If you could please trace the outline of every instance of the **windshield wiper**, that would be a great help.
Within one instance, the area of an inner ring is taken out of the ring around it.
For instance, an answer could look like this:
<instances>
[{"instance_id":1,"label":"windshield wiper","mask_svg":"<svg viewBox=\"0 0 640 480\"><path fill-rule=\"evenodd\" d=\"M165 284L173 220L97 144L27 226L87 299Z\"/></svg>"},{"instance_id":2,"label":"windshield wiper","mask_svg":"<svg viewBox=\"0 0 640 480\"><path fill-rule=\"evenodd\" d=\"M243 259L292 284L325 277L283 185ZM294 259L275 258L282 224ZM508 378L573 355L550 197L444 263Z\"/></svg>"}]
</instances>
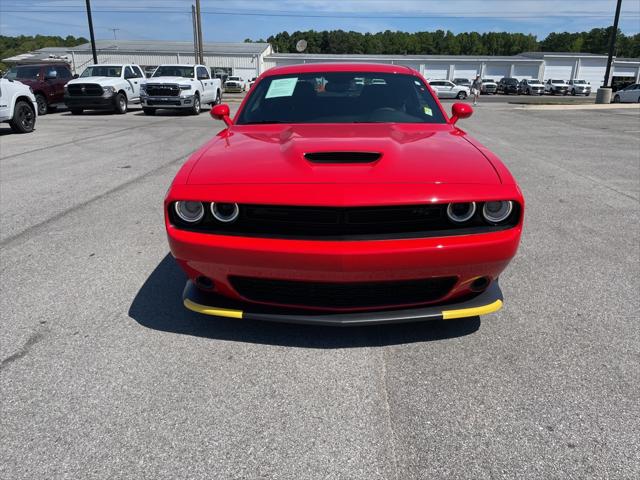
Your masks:
<instances>
[{"instance_id":1,"label":"windshield wiper","mask_svg":"<svg viewBox=\"0 0 640 480\"><path fill-rule=\"evenodd\" d=\"M279 124L284 123L286 122L275 120L263 120L259 121L250 121L243 124Z\"/></svg>"}]
</instances>

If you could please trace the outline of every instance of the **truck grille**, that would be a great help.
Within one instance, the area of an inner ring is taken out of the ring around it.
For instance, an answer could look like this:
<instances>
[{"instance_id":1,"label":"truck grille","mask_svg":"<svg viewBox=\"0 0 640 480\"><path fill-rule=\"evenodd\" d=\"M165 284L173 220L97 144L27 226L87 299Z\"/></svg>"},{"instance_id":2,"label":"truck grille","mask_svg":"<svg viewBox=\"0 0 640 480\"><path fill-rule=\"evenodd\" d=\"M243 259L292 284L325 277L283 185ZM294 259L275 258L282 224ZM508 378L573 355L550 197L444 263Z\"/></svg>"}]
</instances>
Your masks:
<instances>
[{"instance_id":1,"label":"truck grille","mask_svg":"<svg viewBox=\"0 0 640 480\"><path fill-rule=\"evenodd\" d=\"M179 96L180 92L180 87L177 85L151 84L146 84L146 91L149 96Z\"/></svg>"},{"instance_id":2,"label":"truck grille","mask_svg":"<svg viewBox=\"0 0 640 480\"><path fill-rule=\"evenodd\" d=\"M251 277L231 276L229 281L238 294L250 301L284 305L336 309L365 308L421 304L435 301L445 296L453 287L457 281L456 277L448 277L395 281L346 283L280 280Z\"/></svg>"},{"instance_id":3,"label":"truck grille","mask_svg":"<svg viewBox=\"0 0 640 480\"><path fill-rule=\"evenodd\" d=\"M72 84L68 85L68 91L69 95L74 96L102 96L104 92L102 87L98 84L92 84L88 83L86 84Z\"/></svg>"}]
</instances>

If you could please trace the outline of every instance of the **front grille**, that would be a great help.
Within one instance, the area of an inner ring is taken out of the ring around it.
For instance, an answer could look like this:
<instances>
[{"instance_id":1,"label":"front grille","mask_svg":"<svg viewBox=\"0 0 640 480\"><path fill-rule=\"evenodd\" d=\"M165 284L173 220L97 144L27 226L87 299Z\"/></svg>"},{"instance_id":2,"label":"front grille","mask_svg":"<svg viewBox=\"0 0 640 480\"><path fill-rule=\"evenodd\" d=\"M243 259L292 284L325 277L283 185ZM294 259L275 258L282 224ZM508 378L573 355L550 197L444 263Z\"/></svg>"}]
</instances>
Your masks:
<instances>
[{"instance_id":1,"label":"front grille","mask_svg":"<svg viewBox=\"0 0 640 480\"><path fill-rule=\"evenodd\" d=\"M404 305L413 305L435 301L445 296L453 287L456 282L456 277L447 277L397 281L345 283L278 280L250 277L230 276L229 281L238 294L250 301L284 305L337 309L382 307Z\"/></svg>"},{"instance_id":2,"label":"front grille","mask_svg":"<svg viewBox=\"0 0 640 480\"><path fill-rule=\"evenodd\" d=\"M465 224L455 224L449 221L446 214L446 204L441 204L359 207L315 207L243 204L239 205L239 216L234 222L224 223L217 221L210 212L209 204L205 204L205 215L201 222L194 225L183 222L175 213L174 203L168 209L171 223L181 229L207 233L253 237L310 239L315 240L364 240L398 238L416 238L479 233L502 230L516 225L519 218L519 206L515 203L511 217L503 224L497 226L487 225L481 217L482 204L478 202L475 217Z\"/></svg>"},{"instance_id":3,"label":"front grille","mask_svg":"<svg viewBox=\"0 0 640 480\"><path fill-rule=\"evenodd\" d=\"M181 106L181 102L178 100L147 100L147 102L146 102L148 106L163 106L161 105Z\"/></svg>"},{"instance_id":4,"label":"front grille","mask_svg":"<svg viewBox=\"0 0 640 480\"><path fill-rule=\"evenodd\" d=\"M98 84L92 84L88 83L86 84L71 84L67 86L69 95L74 96L103 96L103 88Z\"/></svg>"},{"instance_id":5,"label":"front grille","mask_svg":"<svg viewBox=\"0 0 640 480\"><path fill-rule=\"evenodd\" d=\"M149 96L179 96L180 92L180 87L177 85L151 84L146 84L146 91Z\"/></svg>"}]
</instances>

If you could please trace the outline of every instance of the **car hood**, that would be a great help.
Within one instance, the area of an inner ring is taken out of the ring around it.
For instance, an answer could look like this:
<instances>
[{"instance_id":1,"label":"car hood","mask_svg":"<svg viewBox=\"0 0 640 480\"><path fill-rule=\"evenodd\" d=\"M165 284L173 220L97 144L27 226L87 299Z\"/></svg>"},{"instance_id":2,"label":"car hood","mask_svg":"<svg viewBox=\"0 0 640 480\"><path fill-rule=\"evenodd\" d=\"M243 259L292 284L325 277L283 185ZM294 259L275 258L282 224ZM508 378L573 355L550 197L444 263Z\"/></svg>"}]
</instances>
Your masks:
<instances>
[{"instance_id":1,"label":"car hood","mask_svg":"<svg viewBox=\"0 0 640 480\"><path fill-rule=\"evenodd\" d=\"M446 124L424 126L413 124L317 124L299 125L253 125L234 126L220 134L206 146L186 181L192 185L271 183L443 183L471 184L499 184L500 179L489 160L465 138L466 134ZM317 163L307 159L305 154L318 152L374 152L382 155L371 163Z\"/></svg>"},{"instance_id":2,"label":"car hood","mask_svg":"<svg viewBox=\"0 0 640 480\"><path fill-rule=\"evenodd\" d=\"M149 84L180 84L187 85L193 82L193 79L189 78L182 77L166 76L160 77L152 77L147 79L146 82Z\"/></svg>"},{"instance_id":3,"label":"car hood","mask_svg":"<svg viewBox=\"0 0 640 480\"><path fill-rule=\"evenodd\" d=\"M93 76L88 77L82 77L68 81L67 85L79 84L94 83L103 86L115 85L121 82L123 80L119 77Z\"/></svg>"}]
</instances>

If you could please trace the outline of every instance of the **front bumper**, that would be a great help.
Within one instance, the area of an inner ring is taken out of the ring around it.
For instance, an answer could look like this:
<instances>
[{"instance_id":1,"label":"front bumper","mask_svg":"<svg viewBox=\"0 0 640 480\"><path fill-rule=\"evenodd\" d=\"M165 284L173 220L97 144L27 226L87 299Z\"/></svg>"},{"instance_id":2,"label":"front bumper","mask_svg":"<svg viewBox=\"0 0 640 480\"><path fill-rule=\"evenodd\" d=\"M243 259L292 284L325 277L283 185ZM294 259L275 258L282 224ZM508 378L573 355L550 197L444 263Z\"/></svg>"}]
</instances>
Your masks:
<instances>
[{"instance_id":1,"label":"front bumper","mask_svg":"<svg viewBox=\"0 0 640 480\"><path fill-rule=\"evenodd\" d=\"M78 96L64 95L64 102L67 108L71 109L75 108L94 109L98 110L107 109L113 109L115 106L115 94L107 94L100 96Z\"/></svg>"},{"instance_id":2,"label":"front bumper","mask_svg":"<svg viewBox=\"0 0 640 480\"><path fill-rule=\"evenodd\" d=\"M503 304L503 297L497 279L484 292L469 300L415 308L351 313L313 312L243 303L217 294L204 292L198 289L191 281L187 281L183 293L183 305L190 310L207 315L229 318L319 325L352 326L376 324L414 322L429 320L447 320L485 315L499 310Z\"/></svg>"},{"instance_id":3,"label":"front bumper","mask_svg":"<svg viewBox=\"0 0 640 480\"><path fill-rule=\"evenodd\" d=\"M177 108L189 108L193 107L194 95L186 96L149 96L145 95L141 97L141 104L143 107L168 109Z\"/></svg>"},{"instance_id":4,"label":"front bumper","mask_svg":"<svg viewBox=\"0 0 640 480\"><path fill-rule=\"evenodd\" d=\"M243 90L244 89L240 86L225 86L224 88L226 93L241 93Z\"/></svg>"}]
</instances>

